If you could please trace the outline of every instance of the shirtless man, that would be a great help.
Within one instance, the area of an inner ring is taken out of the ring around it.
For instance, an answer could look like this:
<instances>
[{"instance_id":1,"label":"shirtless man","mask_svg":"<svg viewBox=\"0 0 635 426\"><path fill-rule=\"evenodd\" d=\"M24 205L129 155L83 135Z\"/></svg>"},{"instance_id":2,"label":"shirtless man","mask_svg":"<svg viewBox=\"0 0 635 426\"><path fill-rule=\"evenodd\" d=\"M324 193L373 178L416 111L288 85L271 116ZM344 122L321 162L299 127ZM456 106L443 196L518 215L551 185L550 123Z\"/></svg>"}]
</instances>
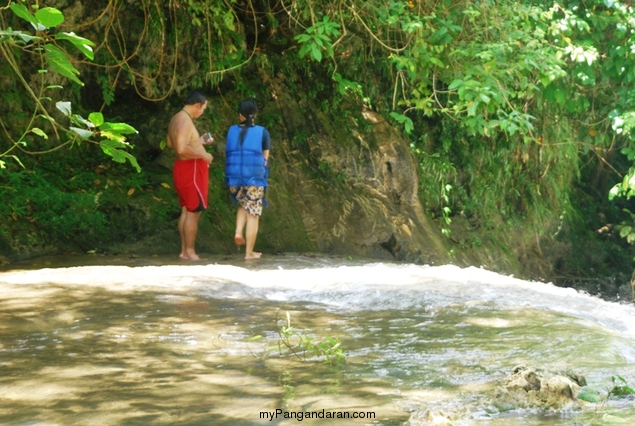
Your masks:
<instances>
[{"instance_id":1,"label":"shirtless man","mask_svg":"<svg viewBox=\"0 0 635 426\"><path fill-rule=\"evenodd\" d=\"M178 228L181 240L181 249L180 258L186 260L201 260L195 252L195 244L199 219L202 211L207 208L208 187L209 179L209 164L213 161L213 157L205 150L203 141L194 125L193 120L199 118L207 107L208 102L205 94L199 91L193 91L188 95L184 107L172 117L168 127L167 146L174 150L176 157L173 173L175 187L182 210L178 224Z\"/></svg>"}]
</instances>

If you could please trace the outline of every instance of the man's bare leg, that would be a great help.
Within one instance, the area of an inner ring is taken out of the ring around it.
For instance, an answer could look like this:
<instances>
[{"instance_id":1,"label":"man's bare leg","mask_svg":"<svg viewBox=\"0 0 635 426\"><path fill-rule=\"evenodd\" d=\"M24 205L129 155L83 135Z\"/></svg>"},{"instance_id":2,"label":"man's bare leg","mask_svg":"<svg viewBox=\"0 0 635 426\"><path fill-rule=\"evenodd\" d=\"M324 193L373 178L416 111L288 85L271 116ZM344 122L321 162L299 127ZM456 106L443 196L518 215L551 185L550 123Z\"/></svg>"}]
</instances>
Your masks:
<instances>
[{"instance_id":1,"label":"man's bare leg","mask_svg":"<svg viewBox=\"0 0 635 426\"><path fill-rule=\"evenodd\" d=\"M201 215L201 212L190 212L185 209L185 216L183 225L184 247L184 256L180 257L187 260L201 260L195 252L195 244L199 219Z\"/></svg>"},{"instance_id":2,"label":"man's bare leg","mask_svg":"<svg viewBox=\"0 0 635 426\"><path fill-rule=\"evenodd\" d=\"M253 249L255 244L258 231L259 220L259 216L256 215L246 214L246 247L245 260L261 258L261 252L254 252Z\"/></svg>"},{"instance_id":3,"label":"man's bare leg","mask_svg":"<svg viewBox=\"0 0 635 426\"><path fill-rule=\"evenodd\" d=\"M243 206L240 206L237 212L236 219L236 227L234 240L237 245L245 245L245 240L243 236L244 227L245 227L247 213Z\"/></svg>"},{"instance_id":4,"label":"man's bare leg","mask_svg":"<svg viewBox=\"0 0 635 426\"><path fill-rule=\"evenodd\" d=\"M185 238L184 227L187 211L185 207L182 207L182 211L179 220L178 225L178 229L181 241L181 251L179 257L182 259L187 259Z\"/></svg>"}]
</instances>

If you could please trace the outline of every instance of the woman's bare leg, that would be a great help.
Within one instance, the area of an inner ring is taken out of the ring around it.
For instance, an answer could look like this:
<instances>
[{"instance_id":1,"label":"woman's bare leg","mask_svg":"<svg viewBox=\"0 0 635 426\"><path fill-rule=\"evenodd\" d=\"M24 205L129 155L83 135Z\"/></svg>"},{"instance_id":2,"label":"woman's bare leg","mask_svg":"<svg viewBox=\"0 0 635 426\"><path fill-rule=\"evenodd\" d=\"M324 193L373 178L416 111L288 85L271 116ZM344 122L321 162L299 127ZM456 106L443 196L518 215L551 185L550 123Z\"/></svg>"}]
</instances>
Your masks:
<instances>
[{"instance_id":1,"label":"woman's bare leg","mask_svg":"<svg viewBox=\"0 0 635 426\"><path fill-rule=\"evenodd\" d=\"M245 209L241 206L237 211L236 220L236 227L234 239L237 245L245 245L245 240L243 236L243 233L246 221L246 216L247 214Z\"/></svg>"},{"instance_id":2,"label":"woman's bare leg","mask_svg":"<svg viewBox=\"0 0 635 426\"><path fill-rule=\"evenodd\" d=\"M245 260L261 258L261 253L253 251L254 246L256 241L258 230L259 220L259 216L256 215L246 214L246 247Z\"/></svg>"}]
</instances>

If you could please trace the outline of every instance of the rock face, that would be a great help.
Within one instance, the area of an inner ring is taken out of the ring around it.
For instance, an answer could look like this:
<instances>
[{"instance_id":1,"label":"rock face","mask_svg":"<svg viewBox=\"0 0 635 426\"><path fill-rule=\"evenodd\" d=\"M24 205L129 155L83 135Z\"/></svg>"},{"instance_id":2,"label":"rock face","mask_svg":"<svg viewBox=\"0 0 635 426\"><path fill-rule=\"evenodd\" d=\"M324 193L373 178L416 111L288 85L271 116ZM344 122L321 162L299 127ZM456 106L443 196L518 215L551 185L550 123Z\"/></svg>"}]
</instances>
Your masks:
<instances>
[{"instance_id":1,"label":"rock face","mask_svg":"<svg viewBox=\"0 0 635 426\"><path fill-rule=\"evenodd\" d=\"M422 263L447 262L448 249L436 227L424 213L417 194L418 183L417 168L407 143L394 128L377 113L361 109L357 117L349 116L349 125L334 125L312 105L289 97L283 77L265 79L275 97L275 106L282 113L284 133L276 138L272 164L272 186L269 196L273 206L268 213L284 219L284 223L301 224L305 234L317 251L349 255L353 254ZM283 241L285 237L271 235L270 239Z\"/></svg>"}]
</instances>

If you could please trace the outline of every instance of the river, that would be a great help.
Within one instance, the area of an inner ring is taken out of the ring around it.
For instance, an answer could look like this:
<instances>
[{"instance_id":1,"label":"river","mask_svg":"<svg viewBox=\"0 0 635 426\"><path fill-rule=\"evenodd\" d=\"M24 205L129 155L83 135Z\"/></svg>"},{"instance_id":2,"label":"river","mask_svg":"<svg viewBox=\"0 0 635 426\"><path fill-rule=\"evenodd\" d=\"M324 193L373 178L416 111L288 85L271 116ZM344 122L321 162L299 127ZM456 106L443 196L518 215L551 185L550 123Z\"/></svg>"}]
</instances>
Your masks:
<instances>
[{"instance_id":1,"label":"river","mask_svg":"<svg viewBox=\"0 0 635 426\"><path fill-rule=\"evenodd\" d=\"M405 425L554 425L635 424L635 397L611 397L603 403L574 402L557 408L500 401L500 390L515 367L522 364L544 371L576 370L586 378L587 386L605 396L618 375L631 387L635 387L635 306L609 302L586 294L545 283L525 281L478 268L415 265L297 254L245 262L233 256L215 256L194 265L162 257L134 258L111 256L52 257L4 267L0 274L0 424L5 425ZM281 341L280 331L289 321L298 336L313 338L315 343L338 338L345 362L327 363L323 357L303 354L296 346L296 357Z\"/></svg>"}]
</instances>

